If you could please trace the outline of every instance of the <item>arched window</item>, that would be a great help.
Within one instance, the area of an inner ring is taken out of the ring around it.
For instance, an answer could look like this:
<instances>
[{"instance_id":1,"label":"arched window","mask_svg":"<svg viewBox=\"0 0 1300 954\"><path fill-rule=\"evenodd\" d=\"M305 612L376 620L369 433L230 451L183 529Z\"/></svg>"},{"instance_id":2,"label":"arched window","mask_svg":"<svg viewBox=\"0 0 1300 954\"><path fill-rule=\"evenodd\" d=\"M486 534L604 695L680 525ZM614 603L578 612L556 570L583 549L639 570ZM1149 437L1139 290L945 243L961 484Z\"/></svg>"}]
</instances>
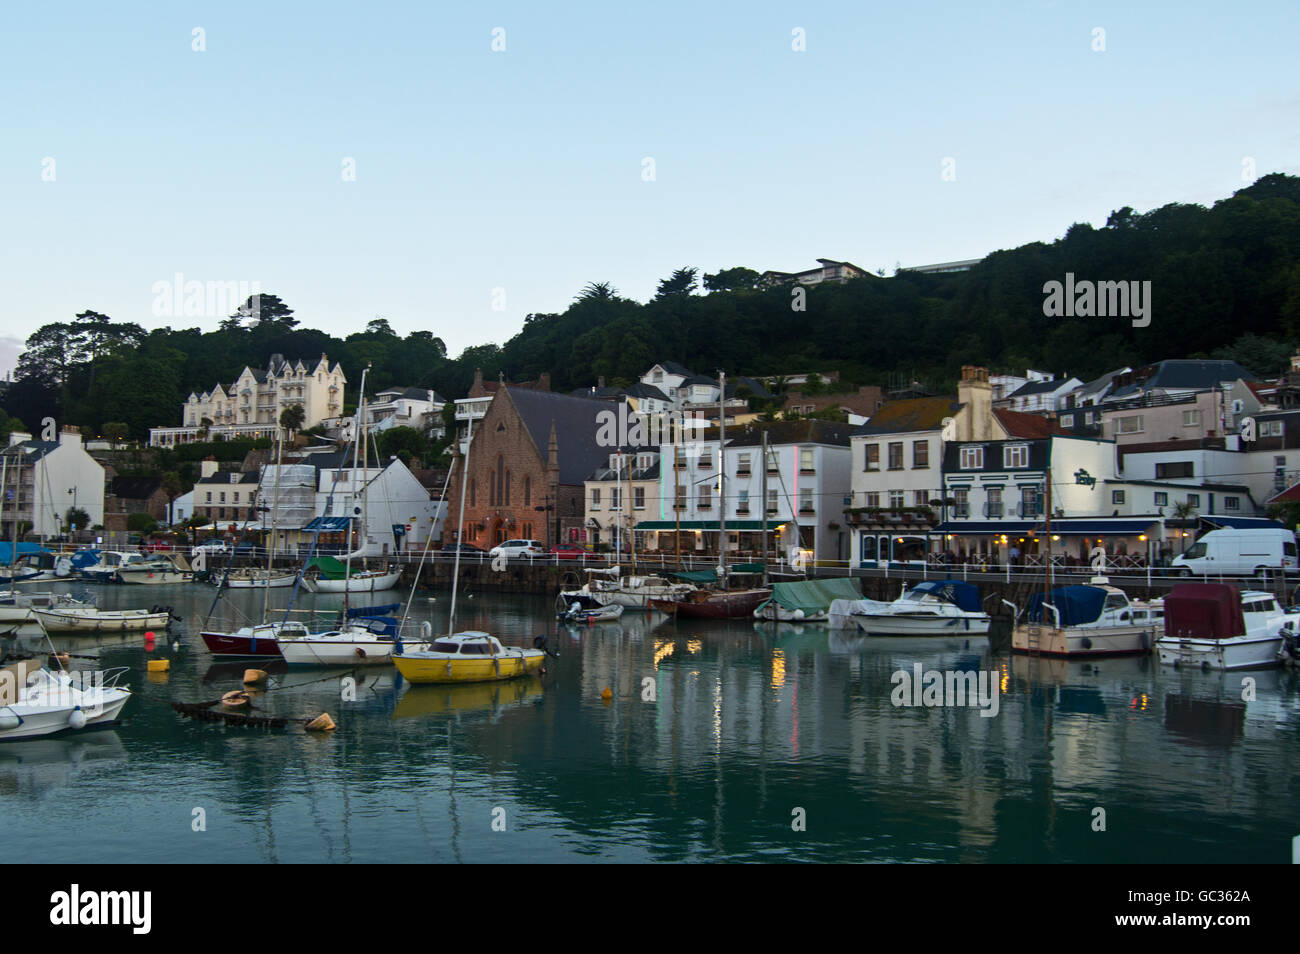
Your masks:
<instances>
[{"instance_id":1,"label":"arched window","mask_svg":"<svg viewBox=\"0 0 1300 954\"><path fill-rule=\"evenodd\" d=\"M504 502L505 506L510 506L511 502L511 473L508 469L505 474L504 491Z\"/></svg>"},{"instance_id":2,"label":"arched window","mask_svg":"<svg viewBox=\"0 0 1300 954\"><path fill-rule=\"evenodd\" d=\"M500 505L504 492L504 461L502 456L498 454L496 465L496 473L495 477L496 483L496 496L495 505Z\"/></svg>"},{"instance_id":3,"label":"arched window","mask_svg":"<svg viewBox=\"0 0 1300 954\"><path fill-rule=\"evenodd\" d=\"M470 480L470 507L476 506L476 480L472 478Z\"/></svg>"},{"instance_id":4,"label":"arched window","mask_svg":"<svg viewBox=\"0 0 1300 954\"><path fill-rule=\"evenodd\" d=\"M526 474L524 482L524 505L527 506L531 505L531 477Z\"/></svg>"},{"instance_id":5,"label":"arched window","mask_svg":"<svg viewBox=\"0 0 1300 954\"><path fill-rule=\"evenodd\" d=\"M498 501L497 499L498 491L496 479L496 474L493 472L489 472L489 506L496 506Z\"/></svg>"}]
</instances>

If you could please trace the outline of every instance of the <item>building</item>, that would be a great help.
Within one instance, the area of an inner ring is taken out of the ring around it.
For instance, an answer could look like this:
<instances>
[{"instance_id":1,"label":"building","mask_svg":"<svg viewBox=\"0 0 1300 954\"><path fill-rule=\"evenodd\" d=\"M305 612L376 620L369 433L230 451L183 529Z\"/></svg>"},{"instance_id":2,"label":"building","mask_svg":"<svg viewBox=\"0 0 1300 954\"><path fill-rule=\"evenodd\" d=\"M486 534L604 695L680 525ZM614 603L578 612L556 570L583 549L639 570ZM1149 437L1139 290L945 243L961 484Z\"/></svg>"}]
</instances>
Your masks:
<instances>
[{"instance_id":1,"label":"building","mask_svg":"<svg viewBox=\"0 0 1300 954\"><path fill-rule=\"evenodd\" d=\"M306 455L300 462L263 467L261 529L269 531L274 523L277 549L297 548L303 554L314 544L316 552L374 557L424 549L430 538L441 539L446 514L444 501L434 499L413 472L396 456L383 463L353 466L350 456L341 451Z\"/></svg>"},{"instance_id":2,"label":"building","mask_svg":"<svg viewBox=\"0 0 1300 954\"><path fill-rule=\"evenodd\" d=\"M428 437L438 439L443 436L445 429L442 418L442 411L446 401L432 389L411 387L393 387L378 392L366 402L364 418L368 431L373 434L394 427L406 427L414 429ZM332 418L321 422L332 439L347 441L353 440L355 416Z\"/></svg>"},{"instance_id":3,"label":"building","mask_svg":"<svg viewBox=\"0 0 1300 954\"><path fill-rule=\"evenodd\" d=\"M961 260L918 266L914 266L898 270L929 274L947 274L968 271L984 259Z\"/></svg>"},{"instance_id":4,"label":"building","mask_svg":"<svg viewBox=\"0 0 1300 954\"><path fill-rule=\"evenodd\" d=\"M829 409L833 409L843 412L850 424L864 424L875 414L885 402L882 390L878 385L860 386L855 393L804 395L800 390L792 389L787 392L780 416L793 415L810 416Z\"/></svg>"},{"instance_id":5,"label":"building","mask_svg":"<svg viewBox=\"0 0 1300 954\"><path fill-rule=\"evenodd\" d=\"M826 282L842 283L852 279L868 277L869 272L850 263L818 258L819 267L800 272L792 273L771 270L763 272L758 281L759 287L764 288L797 282L803 285L814 285Z\"/></svg>"},{"instance_id":6,"label":"building","mask_svg":"<svg viewBox=\"0 0 1300 954\"><path fill-rule=\"evenodd\" d=\"M68 531L66 517L70 508L86 512L90 528L104 523L105 469L84 450L78 427L65 426L54 441L34 441L29 434L15 431L10 434L9 444L0 455L0 468L3 472L3 514L0 519L10 540L19 539L24 527L37 537L54 537Z\"/></svg>"},{"instance_id":7,"label":"building","mask_svg":"<svg viewBox=\"0 0 1300 954\"><path fill-rule=\"evenodd\" d=\"M108 482L108 492L105 497L105 511L103 525L109 532L124 532L128 530L128 519L131 514L140 513L149 514L158 524L165 525L169 523L169 499L161 478L157 476L114 476Z\"/></svg>"},{"instance_id":8,"label":"building","mask_svg":"<svg viewBox=\"0 0 1300 954\"><path fill-rule=\"evenodd\" d=\"M215 459L210 458L200 463L200 476L193 488L193 516L202 518L220 529L240 530L257 519L259 475L256 471L219 470Z\"/></svg>"},{"instance_id":9,"label":"building","mask_svg":"<svg viewBox=\"0 0 1300 954\"><path fill-rule=\"evenodd\" d=\"M507 539L524 538L543 540L549 547L559 542L580 542L586 529L584 496L587 479L618 445L602 447L597 438L601 426L618 413L608 402L575 397L543 390L504 385L496 389L469 440L467 475L460 470L465 458L458 454L448 488L448 513L453 515L443 534L444 542L463 541L487 549ZM466 483L464 536L454 522L459 511L463 479Z\"/></svg>"},{"instance_id":10,"label":"building","mask_svg":"<svg viewBox=\"0 0 1300 954\"><path fill-rule=\"evenodd\" d=\"M1028 413L1051 414L1057 412L1063 403L1065 395L1082 386L1083 382L1076 378L1057 380L1049 376L1042 380L1030 380L1021 385L1004 398L994 400L995 406L1018 412Z\"/></svg>"},{"instance_id":11,"label":"building","mask_svg":"<svg viewBox=\"0 0 1300 954\"><path fill-rule=\"evenodd\" d=\"M171 446L216 438L226 439L276 437L280 434L279 420L283 410L295 405L302 407L304 414L303 428L309 428L342 414L345 377L339 364L330 365L324 353L313 366L300 360L291 363L275 353L263 371L245 367L235 381L227 385L218 383L211 391L190 394L181 409L181 426L150 428L150 445Z\"/></svg>"},{"instance_id":12,"label":"building","mask_svg":"<svg viewBox=\"0 0 1300 954\"><path fill-rule=\"evenodd\" d=\"M660 487L659 452L657 448L627 448L614 452L589 475L585 483L585 514L584 531L575 542L586 543L595 546L607 545L620 552L630 550L632 529L650 513L658 512Z\"/></svg>"}]
</instances>

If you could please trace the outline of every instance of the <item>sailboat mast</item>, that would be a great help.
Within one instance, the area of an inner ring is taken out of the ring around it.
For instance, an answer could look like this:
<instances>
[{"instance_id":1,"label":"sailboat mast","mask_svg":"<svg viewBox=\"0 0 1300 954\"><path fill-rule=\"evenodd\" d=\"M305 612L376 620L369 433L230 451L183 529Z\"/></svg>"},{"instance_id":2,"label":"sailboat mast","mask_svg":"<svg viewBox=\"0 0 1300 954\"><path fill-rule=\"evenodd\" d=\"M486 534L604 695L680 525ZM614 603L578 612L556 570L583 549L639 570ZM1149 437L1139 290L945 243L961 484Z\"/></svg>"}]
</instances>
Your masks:
<instances>
[{"instance_id":1,"label":"sailboat mast","mask_svg":"<svg viewBox=\"0 0 1300 954\"><path fill-rule=\"evenodd\" d=\"M726 571L725 554L727 543L726 529L725 442L726 399L725 394L725 372L719 371L720 396L719 401L719 453L718 457L719 477L719 579L725 589L726 581Z\"/></svg>"},{"instance_id":2,"label":"sailboat mast","mask_svg":"<svg viewBox=\"0 0 1300 954\"><path fill-rule=\"evenodd\" d=\"M355 526L356 516L356 490L358 455L360 444L363 439L362 422L362 411L364 407L364 386L369 364L363 370L360 385L358 407L354 417L353 464L351 479L351 491L352 511L348 516L349 537L347 554L345 558L344 603L344 621L347 617L347 612L350 607L351 565L353 546L351 529ZM358 544L364 533L364 529L362 534L358 534Z\"/></svg>"},{"instance_id":3,"label":"sailboat mast","mask_svg":"<svg viewBox=\"0 0 1300 954\"><path fill-rule=\"evenodd\" d=\"M267 621L269 610L269 595L273 572L275 545L275 537L278 521L278 510L279 488L282 471L282 438L277 431L277 448L270 533L267 538L267 562L263 604L262 621L264 625ZM259 507L261 502L259 493Z\"/></svg>"},{"instance_id":4,"label":"sailboat mast","mask_svg":"<svg viewBox=\"0 0 1300 954\"><path fill-rule=\"evenodd\" d=\"M624 507L629 512L628 525L628 532L630 544L630 553L633 573L636 574L635 523L635 512L634 501L624 499ZM628 468L628 484L627 489L629 497L634 493L631 474L631 466Z\"/></svg>"},{"instance_id":5,"label":"sailboat mast","mask_svg":"<svg viewBox=\"0 0 1300 954\"><path fill-rule=\"evenodd\" d=\"M472 418L467 423L465 454L461 455L463 468L456 541L456 550L454 559L452 591L449 615L448 634L454 633L454 624L458 584L460 559L464 543L464 513L468 479L468 459L472 437Z\"/></svg>"},{"instance_id":6,"label":"sailboat mast","mask_svg":"<svg viewBox=\"0 0 1300 954\"><path fill-rule=\"evenodd\" d=\"M760 507L762 523L761 537L762 543L763 585L767 586L769 582L768 557L768 530L766 501L767 497L767 469L768 447L768 430L764 428L761 436L760 479Z\"/></svg>"},{"instance_id":7,"label":"sailboat mast","mask_svg":"<svg viewBox=\"0 0 1300 954\"><path fill-rule=\"evenodd\" d=\"M1044 601L1045 605L1049 599L1052 585L1052 538L1051 529L1052 507L1052 498L1051 494L1052 486L1050 462L1045 473L1045 534L1044 543L1046 548L1045 563L1045 580ZM1042 621L1046 624L1046 606L1044 606ZM1050 454L1050 437L1049 439L1049 456Z\"/></svg>"}]
</instances>

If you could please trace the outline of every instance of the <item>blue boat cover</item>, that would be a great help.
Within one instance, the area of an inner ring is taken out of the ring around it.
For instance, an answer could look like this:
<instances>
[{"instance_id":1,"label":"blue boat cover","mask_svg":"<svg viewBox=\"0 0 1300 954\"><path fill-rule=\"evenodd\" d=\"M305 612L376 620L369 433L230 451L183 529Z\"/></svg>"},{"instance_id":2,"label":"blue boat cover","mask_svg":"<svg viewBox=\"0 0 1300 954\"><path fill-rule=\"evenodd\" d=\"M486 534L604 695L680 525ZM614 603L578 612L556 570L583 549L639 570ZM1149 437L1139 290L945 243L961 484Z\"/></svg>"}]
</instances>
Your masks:
<instances>
[{"instance_id":1,"label":"blue boat cover","mask_svg":"<svg viewBox=\"0 0 1300 954\"><path fill-rule=\"evenodd\" d=\"M17 558L32 554L52 552L37 543L30 543L20 542L17 546ZM14 562L13 545L9 542L0 542L0 563L7 564Z\"/></svg>"},{"instance_id":2,"label":"blue boat cover","mask_svg":"<svg viewBox=\"0 0 1300 954\"><path fill-rule=\"evenodd\" d=\"M1059 611L1060 626L1075 626L1094 622L1100 617L1107 593L1102 587L1084 585L1072 585L1051 589L1049 602ZM1031 622L1043 622L1043 593L1039 590L1030 597L1027 619ZM1050 610L1046 615L1048 624L1056 621Z\"/></svg>"},{"instance_id":3,"label":"blue boat cover","mask_svg":"<svg viewBox=\"0 0 1300 954\"><path fill-rule=\"evenodd\" d=\"M379 617L391 615L400 609L401 604L396 603L392 604L388 604L369 606L353 607L348 609L347 614L347 618L372 617Z\"/></svg>"},{"instance_id":4,"label":"blue boat cover","mask_svg":"<svg viewBox=\"0 0 1300 954\"><path fill-rule=\"evenodd\" d=\"M73 568L77 569L81 569L98 564L102 551L96 549L91 549L87 550L80 550L71 555L70 562Z\"/></svg>"},{"instance_id":5,"label":"blue boat cover","mask_svg":"<svg viewBox=\"0 0 1300 954\"><path fill-rule=\"evenodd\" d=\"M924 594L930 594L948 601L969 612L981 612L982 608L978 587L962 580L948 579L946 580L928 580L917 584L911 590Z\"/></svg>"}]
</instances>

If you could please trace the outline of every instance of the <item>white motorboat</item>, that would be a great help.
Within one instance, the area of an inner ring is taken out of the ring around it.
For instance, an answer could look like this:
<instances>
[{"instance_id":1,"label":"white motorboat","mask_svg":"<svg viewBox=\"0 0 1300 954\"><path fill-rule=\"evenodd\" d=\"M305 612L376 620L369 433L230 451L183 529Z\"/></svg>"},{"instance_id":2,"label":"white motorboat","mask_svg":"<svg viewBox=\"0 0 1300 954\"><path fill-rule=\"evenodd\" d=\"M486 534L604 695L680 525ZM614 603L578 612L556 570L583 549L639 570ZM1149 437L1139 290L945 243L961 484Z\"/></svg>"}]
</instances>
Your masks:
<instances>
[{"instance_id":1,"label":"white motorboat","mask_svg":"<svg viewBox=\"0 0 1300 954\"><path fill-rule=\"evenodd\" d=\"M65 731L76 731L114 722L131 696L131 690L116 686L116 681L127 670L123 668L94 673L84 672L71 673L31 667L22 663L0 669L0 741L39 737Z\"/></svg>"},{"instance_id":2,"label":"white motorboat","mask_svg":"<svg viewBox=\"0 0 1300 954\"><path fill-rule=\"evenodd\" d=\"M653 600L677 601L698 589L694 584L672 581L658 575L621 575L622 568L617 566L604 569L588 569L588 582L578 589L564 591L561 595L570 602L581 597L589 598L602 605L618 604L628 609L647 610Z\"/></svg>"},{"instance_id":3,"label":"white motorboat","mask_svg":"<svg viewBox=\"0 0 1300 954\"><path fill-rule=\"evenodd\" d=\"M1018 622L1012 633L1012 650L1019 653L1076 658L1128 655L1144 655L1149 653L1162 632L1162 608L1159 602L1147 603L1133 601L1121 590L1106 583L1104 577L1095 577L1090 584L1053 588L1045 599L1042 592L1033 593L1024 622Z\"/></svg>"},{"instance_id":4,"label":"white motorboat","mask_svg":"<svg viewBox=\"0 0 1300 954\"><path fill-rule=\"evenodd\" d=\"M827 616L832 629L855 625L863 632L870 635L949 636L982 636L988 633L990 618L982 609L978 587L960 580L927 580L905 589L898 598L891 602L871 600L854 600L836 599L831 603Z\"/></svg>"},{"instance_id":5,"label":"white motorboat","mask_svg":"<svg viewBox=\"0 0 1300 954\"><path fill-rule=\"evenodd\" d=\"M387 664L391 662L395 642L389 626L376 626L374 621L356 620L339 630L292 636L282 632L277 640L279 651L285 662L291 665L345 666Z\"/></svg>"},{"instance_id":6,"label":"white motorboat","mask_svg":"<svg viewBox=\"0 0 1300 954\"><path fill-rule=\"evenodd\" d=\"M119 582L118 573L121 569L135 563L142 563L147 559L143 554L127 551L105 550L100 552L98 562L81 568L79 572L80 577L86 581L108 583Z\"/></svg>"},{"instance_id":7,"label":"white motorboat","mask_svg":"<svg viewBox=\"0 0 1300 954\"><path fill-rule=\"evenodd\" d=\"M193 578L193 573L189 570L188 564L180 565L184 558L178 555L175 559L157 558L131 562L117 570L117 581L127 584L160 585L187 582Z\"/></svg>"},{"instance_id":8,"label":"white motorboat","mask_svg":"<svg viewBox=\"0 0 1300 954\"><path fill-rule=\"evenodd\" d=\"M1296 631L1297 617L1284 611L1271 593L1251 590L1240 592L1234 585L1219 583L1191 583L1176 585L1164 600L1165 634L1156 644L1161 664L1223 670L1263 668L1279 665L1283 660L1286 640Z\"/></svg>"},{"instance_id":9,"label":"white motorboat","mask_svg":"<svg viewBox=\"0 0 1300 954\"><path fill-rule=\"evenodd\" d=\"M167 629L172 619L170 608L156 607L150 609L102 610L94 605L73 600L69 600L50 606L32 606L33 610L45 629L52 633L91 633L137 631Z\"/></svg>"}]
</instances>

